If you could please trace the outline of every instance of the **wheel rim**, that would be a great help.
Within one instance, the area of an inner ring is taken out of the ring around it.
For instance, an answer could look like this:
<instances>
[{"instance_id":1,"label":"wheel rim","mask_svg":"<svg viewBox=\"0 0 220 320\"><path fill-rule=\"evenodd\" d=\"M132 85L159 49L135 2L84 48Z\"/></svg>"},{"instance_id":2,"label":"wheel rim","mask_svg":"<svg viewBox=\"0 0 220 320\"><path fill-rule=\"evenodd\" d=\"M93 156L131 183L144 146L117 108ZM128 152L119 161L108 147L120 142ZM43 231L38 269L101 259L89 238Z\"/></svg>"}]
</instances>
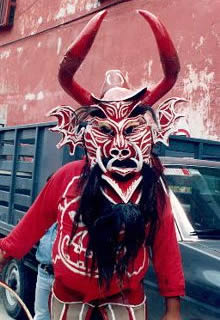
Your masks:
<instances>
[{"instance_id":1,"label":"wheel rim","mask_svg":"<svg viewBox=\"0 0 220 320\"><path fill-rule=\"evenodd\" d=\"M19 296L20 294L20 280L18 267L16 263L11 263L8 267L8 268L5 275L5 281ZM13 306L17 304L17 300L12 293L11 293L7 290L6 289L5 293L8 303L11 306Z\"/></svg>"}]
</instances>

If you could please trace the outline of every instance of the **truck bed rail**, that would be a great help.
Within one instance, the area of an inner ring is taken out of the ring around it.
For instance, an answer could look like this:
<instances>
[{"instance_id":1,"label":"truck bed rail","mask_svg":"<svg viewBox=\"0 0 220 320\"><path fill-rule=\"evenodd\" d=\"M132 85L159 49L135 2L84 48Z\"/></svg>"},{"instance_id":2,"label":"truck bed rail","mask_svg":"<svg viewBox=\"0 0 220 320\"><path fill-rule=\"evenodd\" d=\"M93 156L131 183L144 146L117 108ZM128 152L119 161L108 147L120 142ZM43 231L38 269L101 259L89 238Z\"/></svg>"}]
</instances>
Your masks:
<instances>
[{"instance_id":1,"label":"truck bed rail","mask_svg":"<svg viewBox=\"0 0 220 320\"><path fill-rule=\"evenodd\" d=\"M45 183L48 176L50 175L65 163L74 160L74 157L69 156L68 147L61 150L57 150L56 145L60 138L58 134L51 133L48 129L56 124L52 122L49 123L42 123L31 125L1 128L0 131L0 230L1 234L7 234L13 226L17 224L30 206Z\"/></svg>"}]
</instances>

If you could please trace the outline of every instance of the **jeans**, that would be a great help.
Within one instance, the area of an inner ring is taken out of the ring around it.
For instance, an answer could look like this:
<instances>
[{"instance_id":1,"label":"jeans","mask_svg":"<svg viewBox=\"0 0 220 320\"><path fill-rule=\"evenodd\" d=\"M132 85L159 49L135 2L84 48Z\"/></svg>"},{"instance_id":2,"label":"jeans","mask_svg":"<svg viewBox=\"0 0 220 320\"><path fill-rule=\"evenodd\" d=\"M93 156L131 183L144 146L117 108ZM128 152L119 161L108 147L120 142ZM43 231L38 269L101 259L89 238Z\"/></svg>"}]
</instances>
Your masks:
<instances>
[{"instance_id":1,"label":"jeans","mask_svg":"<svg viewBox=\"0 0 220 320\"><path fill-rule=\"evenodd\" d=\"M46 271L42 269L38 265L38 271L36 287L35 292L35 302L34 306L35 312L34 320L50 320L50 315L48 305L49 294L50 294L54 278L54 276L53 275L49 275Z\"/></svg>"}]
</instances>

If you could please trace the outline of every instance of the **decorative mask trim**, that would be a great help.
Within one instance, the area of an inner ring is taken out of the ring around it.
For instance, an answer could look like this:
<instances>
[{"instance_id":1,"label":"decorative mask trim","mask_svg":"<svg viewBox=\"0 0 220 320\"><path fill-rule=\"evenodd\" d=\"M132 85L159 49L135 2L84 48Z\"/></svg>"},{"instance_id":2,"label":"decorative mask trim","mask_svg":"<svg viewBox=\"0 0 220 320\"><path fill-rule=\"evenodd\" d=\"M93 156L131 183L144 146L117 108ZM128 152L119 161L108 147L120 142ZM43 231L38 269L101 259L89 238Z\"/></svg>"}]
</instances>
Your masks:
<instances>
[{"instance_id":1,"label":"decorative mask trim","mask_svg":"<svg viewBox=\"0 0 220 320\"><path fill-rule=\"evenodd\" d=\"M178 127L178 123L181 118L185 118L185 115L179 114L176 110L176 105L182 102L188 102L184 98L173 97L168 99L161 103L156 111L155 110L156 115L157 123L152 122L153 145L154 144L161 142L168 146L169 142L169 135L178 135L183 134L190 137L189 127L185 121L184 127L181 122L182 127ZM70 148L70 154L74 154L77 145L84 147L84 137L85 129L83 126L80 130L80 125L76 119L76 114L72 107L68 106L58 106L50 111L47 116L55 116L57 119L57 125L49 130L60 133L62 134L62 138L57 145L58 149L62 147L67 144ZM101 152L100 147L96 149L96 158L103 172L105 173L107 169L104 166L101 159ZM137 146L136 148L140 161L143 157L142 154Z\"/></svg>"}]
</instances>

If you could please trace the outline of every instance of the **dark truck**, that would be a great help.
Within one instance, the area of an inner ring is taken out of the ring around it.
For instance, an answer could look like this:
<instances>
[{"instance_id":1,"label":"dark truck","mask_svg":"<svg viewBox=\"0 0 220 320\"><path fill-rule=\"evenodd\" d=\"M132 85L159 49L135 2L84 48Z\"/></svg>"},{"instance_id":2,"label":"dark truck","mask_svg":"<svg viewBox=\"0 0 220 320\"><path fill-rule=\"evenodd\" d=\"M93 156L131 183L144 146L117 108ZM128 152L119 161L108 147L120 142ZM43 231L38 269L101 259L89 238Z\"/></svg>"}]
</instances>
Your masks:
<instances>
[{"instance_id":1,"label":"dark truck","mask_svg":"<svg viewBox=\"0 0 220 320\"><path fill-rule=\"evenodd\" d=\"M165 173L172 192L172 198L178 238L182 255L187 287L187 295L183 299L183 320L215 320L220 319L220 313L217 308L220 304L220 230L220 142L174 136L170 140L169 148L161 144L157 145L154 152L160 156L165 168ZM82 151L78 149L75 156L70 156L67 147L57 151L56 144L60 139L59 135L47 130L55 125L54 122L31 125L1 128L0 133L0 237L6 236L19 221L28 209L45 183L47 178L60 167L66 163L82 156ZM33 312L34 290L36 278L37 263L35 259L35 247L29 254L19 261L13 259L5 267L2 276L3 280L15 290ZM149 320L159 320L163 309L162 301L159 297L154 272L150 266L145 282L149 305ZM27 319L20 306L13 296L3 289L2 296L3 303L9 315L16 319ZM205 223L204 216L204 209L208 217ZM200 271L199 277L196 270Z\"/></svg>"}]
</instances>

